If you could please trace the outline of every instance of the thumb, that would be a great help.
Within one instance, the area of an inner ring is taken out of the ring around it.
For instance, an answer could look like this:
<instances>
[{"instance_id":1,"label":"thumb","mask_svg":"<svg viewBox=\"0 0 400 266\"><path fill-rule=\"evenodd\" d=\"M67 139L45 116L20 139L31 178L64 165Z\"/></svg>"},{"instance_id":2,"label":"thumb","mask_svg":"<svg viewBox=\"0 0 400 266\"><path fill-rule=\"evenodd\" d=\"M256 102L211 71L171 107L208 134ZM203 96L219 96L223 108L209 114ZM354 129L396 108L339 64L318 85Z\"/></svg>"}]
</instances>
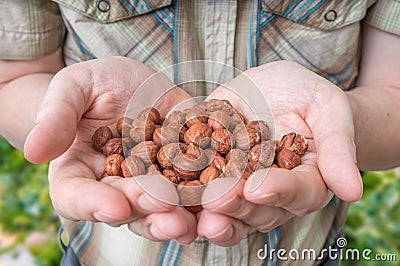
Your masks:
<instances>
[{"instance_id":1,"label":"thumb","mask_svg":"<svg viewBox=\"0 0 400 266\"><path fill-rule=\"evenodd\" d=\"M341 91L333 89L334 90L327 90L328 95L322 97L330 102L316 104L318 108L310 108L315 110L317 119L311 126L317 150L317 163L325 182L330 190L341 199L345 201L356 201L361 198L363 189L361 177L356 161L355 135L351 109L346 95ZM323 105L323 110L320 109Z\"/></svg>"},{"instance_id":2,"label":"thumb","mask_svg":"<svg viewBox=\"0 0 400 266\"><path fill-rule=\"evenodd\" d=\"M89 90L90 86L81 82L78 84L77 79L73 78L73 73L68 73L69 69L64 69L54 76L50 84L37 115L36 124L29 134L25 142L24 149L25 158L33 163L44 163L56 158L65 152L71 145L74 140L76 133L78 124L85 111L85 97Z\"/></svg>"}]
</instances>

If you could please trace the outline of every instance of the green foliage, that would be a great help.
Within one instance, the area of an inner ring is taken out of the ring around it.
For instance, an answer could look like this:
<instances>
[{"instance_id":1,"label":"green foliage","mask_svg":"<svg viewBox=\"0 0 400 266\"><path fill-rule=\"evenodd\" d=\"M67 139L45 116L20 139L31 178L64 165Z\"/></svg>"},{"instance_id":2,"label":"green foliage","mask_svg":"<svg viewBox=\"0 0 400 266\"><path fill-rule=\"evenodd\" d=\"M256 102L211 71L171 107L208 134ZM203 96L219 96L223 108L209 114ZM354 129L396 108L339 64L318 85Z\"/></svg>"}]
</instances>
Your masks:
<instances>
[{"instance_id":1,"label":"green foliage","mask_svg":"<svg viewBox=\"0 0 400 266\"><path fill-rule=\"evenodd\" d=\"M375 254L396 254L397 258L397 262L391 262L385 261L384 265L399 265L400 257L400 198L400 177L398 169L396 170L381 172L371 172L365 173L363 177L364 189L364 194L361 200L351 205L348 216L345 229L346 235L348 242L347 248L352 250L356 248L360 250L369 249L374 252L369 257L375 257ZM378 261L368 261L362 260L358 262L354 261L343 261L342 265L376 265Z\"/></svg>"},{"instance_id":2,"label":"green foliage","mask_svg":"<svg viewBox=\"0 0 400 266\"><path fill-rule=\"evenodd\" d=\"M31 253L35 258L35 262L37 266L56 266L60 265L62 252L61 251L57 238L54 237L49 239L44 243L40 245L31 246L29 250Z\"/></svg>"},{"instance_id":3,"label":"green foliage","mask_svg":"<svg viewBox=\"0 0 400 266\"><path fill-rule=\"evenodd\" d=\"M47 176L48 164L38 165L33 165L26 161L22 152L15 149L7 142L0 138L0 226L5 233L14 234L18 236L15 245L25 242L27 236L32 232L49 232L54 235L54 239L52 243L48 243L41 248L44 250L51 247L54 252L49 252L44 255L43 251L32 253L37 256L38 264L43 265L55 265L51 263L55 258L59 261L62 253L56 239L56 235L59 225L59 220L52 207L48 192L48 183ZM0 248L0 253L5 251Z\"/></svg>"}]
</instances>

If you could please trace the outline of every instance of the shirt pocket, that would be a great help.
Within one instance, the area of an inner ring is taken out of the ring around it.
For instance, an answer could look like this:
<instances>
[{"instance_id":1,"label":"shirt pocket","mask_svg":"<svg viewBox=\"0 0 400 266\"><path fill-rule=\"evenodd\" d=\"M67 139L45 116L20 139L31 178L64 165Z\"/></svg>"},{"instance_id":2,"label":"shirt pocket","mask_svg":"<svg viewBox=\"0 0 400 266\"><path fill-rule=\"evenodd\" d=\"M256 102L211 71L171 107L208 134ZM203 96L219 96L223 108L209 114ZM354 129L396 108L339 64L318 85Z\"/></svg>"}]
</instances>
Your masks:
<instances>
[{"instance_id":1,"label":"shirt pocket","mask_svg":"<svg viewBox=\"0 0 400 266\"><path fill-rule=\"evenodd\" d=\"M371 5L370 1L363 0L359 1L349 0L324 0L318 1L310 0L306 1L298 0L281 1L269 0L262 0L262 11L269 12L293 22L317 29L326 31L338 29L359 21L365 17L368 6Z\"/></svg>"},{"instance_id":2,"label":"shirt pocket","mask_svg":"<svg viewBox=\"0 0 400 266\"><path fill-rule=\"evenodd\" d=\"M366 15L367 9L371 5L371 1L334 0L330 1L326 0L317 1L309 0L290 0L286 1L262 0L259 19L258 62L260 64L272 61L285 59L297 62L326 78L344 89L351 87L357 74L357 69L359 53L360 29L360 22Z\"/></svg>"},{"instance_id":3,"label":"shirt pocket","mask_svg":"<svg viewBox=\"0 0 400 266\"><path fill-rule=\"evenodd\" d=\"M172 54L173 48L173 30L174 12L173 0L164 0L160 1L152 0L126 0L122 1L110 0L85 1L83 0L55 0L59 5L65 23L69 33L65 45L66 57L70 58L70 63L81 61L89 59L120 55L130 57L154 67L163 67L174 62L168 58L173 58Z\"/></svg>"},{"instance_id":4,"label":"shirt pocket","mask_svg":"<svg viewBox=\"0 0 400 266\"><path fill-rule=\"evenodd\" d=\"M154 11L171 5L173 0L151 1L153 0L135 0L137 1L129 0L122 1L110 0L84 1L79 0L53 0L63 6L68 7L72 9L85 16L89 17L102 23L110 23L130 18L141 15L147 14Z\"/></svg>"}]
</instances>

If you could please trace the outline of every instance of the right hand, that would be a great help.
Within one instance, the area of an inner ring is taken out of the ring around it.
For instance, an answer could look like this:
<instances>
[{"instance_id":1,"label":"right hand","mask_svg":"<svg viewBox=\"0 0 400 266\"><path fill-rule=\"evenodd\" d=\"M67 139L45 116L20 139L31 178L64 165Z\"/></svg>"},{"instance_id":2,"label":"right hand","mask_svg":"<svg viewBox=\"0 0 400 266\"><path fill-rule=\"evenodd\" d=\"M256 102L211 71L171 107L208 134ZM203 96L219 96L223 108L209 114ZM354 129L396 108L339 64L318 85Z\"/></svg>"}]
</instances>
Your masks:
<instances>
[{"instance_id":1,"label":"right hand","mask_svg":"<svg viewBox=\"0 0 400 266\"><path fill-rule=\"evenodd\" d=\"M98 127L106 125L114 127L118 118L123 116L130 99L140 84L156 71L134 60L121 57L113 57L80 63L64 68L55 75L50 84L38 114L36 124L26 140L24 150L26 158L33 163L42 163L51 161L49 171L50 194L56 213L68 219L104 222L114 226L128 224L130 231L157 242L174 238L183 243L190 243L197 237L195 216L183 208L177 206L178 198L174 186L166 182L160 182L160 176L141 176L141 184L154 189L154 193L149 194L161 196L157 199L147 193L132 179L112 176L97 180L103 173L104 155L94 150L91 145L91 136ZM158 107L162 113L190 96L180 89L176 88L164 95Z\"/></svg>"}]
</instances>

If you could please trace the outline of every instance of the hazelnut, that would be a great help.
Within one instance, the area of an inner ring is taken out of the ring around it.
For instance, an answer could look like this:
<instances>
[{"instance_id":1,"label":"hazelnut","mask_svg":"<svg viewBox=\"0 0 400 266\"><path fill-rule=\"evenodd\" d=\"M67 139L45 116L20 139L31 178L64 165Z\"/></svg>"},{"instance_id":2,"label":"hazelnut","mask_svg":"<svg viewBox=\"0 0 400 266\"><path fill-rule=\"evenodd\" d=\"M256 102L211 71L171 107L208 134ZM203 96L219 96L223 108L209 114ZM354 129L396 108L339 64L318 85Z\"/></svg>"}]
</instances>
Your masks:
<instances>
[{"instance_id":1,"label":"hazelnut","mask_svg":"<svg viewBox=\"0 0 400 266\"><path fill-rule=\"evenodd\" d=\"M255 170L253 170L251 165L249 164L248 164L240 177L242 179L246 180L253 174Z\"/></svg>"},{"instance_id":2,"label":"hazelnut","mask_svg":"<svg viewBox=\"0 0 400 266\"><path fill-rule=\"evenodd\" d=\"M185 126L180 124L172 123L167 126L169 128L171 128L178 132L179 140L179 142L184 142L184 134L185 134L187 130Z\"/></svg>"},{"instance_id":3,"label":"hazelnut","mask_svg":"<svg viewBox=\"0 0 400 266\"><path fill-rule=\"evenodd\" d=\"M145 174L145 166L142 160L139 158L135 156L129 156L123 161L121 165L123 177L127 178L128 177L132 177Z\"/></svg>"},{"instance_id":4,"label":"hazelnut","mask_svg":"<svg viewBox=\"0 0 400 266\"><path fill-rule=\"evenodd\" d=\"M192 143L190 143L187 147L186 153L194 155L197 159L198 158L201 156L202 156L203 150L199 147L196 145Z\"/></svg>"},{"instance_id":5,"label":"hazelnut","mask_svg":"<svg viewBox=\"0 0 400 266\"><path fill-rule=\"evenodd\" d=\"M204 189L203 184L198 180L193 180L191 181L183 181L178 184L177 189L180 199L181 204L186 205L185 208L188 210L193 213L197 213L202 210L202 206L197 204L201 203L201 199Z\"/></svg>"},{"instance_id":6,"label":"hazelnut","mask_svg":"<svg viewBox=\"0 0 400 266\"><path fill-rule=\"evenodd\" d=\"M184 125L186 121L186 114L184 112L180 111L173 111L167 116L165 124L166 123L167 125L171 124L175 124Z\"/></svg>"},{"instance_id":7,"label":"hazelnut","mask_svg":"<svg viewBox=\"0 0 400 266\"><path fill-rule=\"evenodd\" d=\"M123 155L123 148L122 139L120 138L113 138L109 140L103 148L103 153L105 156L109 156L113 154L118 154Z\"/></svg>"},{"instance_id":8,"label":"hazelnut","mask_svg":"<svg viewBox=\"0 0 400 266\"><path fill-rule=\"evenodd\" d=\"M206 155L207 159L207 165L209 165L214 158L214 155L215 157L217 153L215 149L211 147L212 148L208 148L204 150L203 149L203 153Z\"/></svg>"},{"instance_id":9,"label":"hazelnut","mask_svg":"<svg viewBox=\"0 0 400 266\"><path fill-rule=\"evenodd\" d=\"M307 139L306 141L305 137L300 134L296 134L295 132L291 132L291 133L284 135L281 140L279 150L283 149L284 148L290 150L294 152L298 155L300 156L304 155L308 148Z\"/></svg>"},{"instance_id":10,"label":"hazelnut","mask_svg":"<svg viewBox=\"0 0 400 266\"><path fill-rule=\"evenodd\" d=\"M283 148L282 150L277 153L276 158L277 165L281 168L284 168L290 170L300 165L301 164L301 160L300 156L295 153L294 151Z\"/></svg>"},{"instance_id":11,"label":"hazelnut","mask_svg":"<svg viewBox=\"0 0 400 266\"><path fill-rule=\"evenodd\" d=\"M228 130L224 128L221 128L216 130L212 133L211 138L212 145L219 153L223 154L223 155L228 153L234 145L235 144L235 140L233 136Z\"/></svg>"},{"instance_id":12,"label":"hazelnut","mask_svg":"<svg viewBox=\"0 0 400 266\"><path fill-rule=\"evenodd\" d=\"M128 135L129 133L130 128L133 121L133 119L126 117L123 117L119 118L116 125L116 129L117 131L121 136Z\"/></svg>"},{"instance_id":13,"label":"hazelnut","mask_svg":"<svg viewBox=\"0 0 400 266\"><path fill-rule=\"evenodd\" d=\"M160 149L157 154L157 159L161 167L168 169L172 169L173 167L173 162L176 156L183 153L185 150L184 145L181 143L170 143L160 148Z\"/></svg>"},{"instance_id":14,"label":"hazelnut","mask_svg":"<svg viewBox=\"0 0 400 266\"><path fill-rule=\"evenodd\" d=\"M210 113L210 115L208 120L208 124L215 130L222 128L227 128L225 129L231 130L232 129L234 124L232 120L234 119L225 113L227 112L221 111L217 111Z\"/></svg>"},{"instance_id":15,"label":"hazelnut","mask_svg":"<svg viewBox=\"0 0 400 266\"><path fill-rule=\"evenodd\" d=\"M254 120L256 121L252 121L247 124L246 123L246 128L249 129L253 129L257 131L261 139L261 141L268 140L270 137L270 131L268 126L266 122L261 120Z\"/></svg>"},{"instance_id":16,"label":"hazelnut","mask_svg":"<svg viewBox=\"0 0 400 266\"><path fill-rule=\"evenodd\" d=\"M212 132L212 130L210 126L206 124L202 123L196 123L191 126L185 133L184 138L185 143L188 144L192 143L197 145L202 148L204 148L210 143L210 139Z\"/></svg>"},{"instance_id":17,"label":"hazelnut","mask_svg":"<svg viewBox=\"0 0 400 266\"><path fill-rule=\"evenodd\" d=\"M151 165L155 160L157 155L158 149L157 145L152 141L145 141L138 144L131 149L131 156L136 156L140 158L144 163L146 167Z\"/></svg>"},{"instance_id":18,"label":"hazelnut","mask_svg":"<svg viewBox=\"0 0 400 266\"><path fill-rule=\"evenodd\" d=\"M103 127L99 127L94 133L92 137L92 145L94 149L98 151L102 151L103 148L110 139L113 138L113 134L110 128L106 126L101 126Z\"/></svg>"},{"instance_id":19,"label":"hazelnut","mask_svg":"<svg viewBox=\"0 0 400 266\"><path fill-rule=\"evenodd\" d=\"M152 107L150 107L143 110L143 111L138 114L138 119L143 119L148 120L146 119L150 120L155 124L160 124L161 120L161 116L159 112L156 108Z\"/></svg>"},{"instance_id":20,"label":"hazelnut","mask_svg":"<svg viewBox=\"0 0 400 266\"><path fill-rule=\"evenodd\" d=\"M242 165L235 161L231 160L232 161L229 161L225 169L225 176L230 177L239 178L244 174L245 168L246 167L242 167Z\"/></svg>"},{"instance_id":21,"label":"hazelnut","mask_svg":"<svg viewBox=\"0 0 400 266\"><path fill-rule=\"evenodd\" d=\"M133 146L135 146L136 143L128 136L127 137L123 137L122 139L122 143L123 147L125 150L125 151L129 151Z\"/></svg>"},{"instance_id":22,"label":"hazelnut","mask_svg":"<svg viewBox=\"0 0 400 266\"><path fill-rule=\"evenodd\" d=\"M156 164L152 164L146 168L146 173L147 175L160 174L161 172L159 166Z\"/></svg>"},{"instance_id":23,"label":"hazelnut","mask_svg":"<svg viewBox=\"0 0 400 266\"><path fill-rule=\"evenodd\" d=\"M255 171L261 169L262 169L266 168L257 161L249 161L246 166L246 168L247 168L252 171L254 172Z\"/></svg>"},{"instance_id":24,"label":"hazelnut","mask_svg":"<svg viewBox=\"0 0 400 266\"><path fill-rule=\"evenodd\" d=\"M112 154L106 158L104 165L104 169L105 173L109 176L122 176L122 170L121 165L124 160L123 156L119 154Z\"/></svg>"},{"instance_id":25,"label":"hazelnut","mask_svg":"<svg viewBox=\"0 0 400 266\"><path fill-rule=\"evenodd\" d=\"M176 174L180 177L186 180L191 180L196 179L199 174L201 169L203 169L206 165L206 161L199 158L196 158L194 155L190 154L184 154L182 155L176 156L174 161L173 164L173 168Z\"/></svg>"},{"instance_id":26,"label":"hazelnut","mask_svg":"<svg viewBox=\"0 0 400 266\"><path fill-rule=\"evenodd\" d=\"M173 183L174 183L178 184L181 180L179 176L177 176L174 170L170 169L164 169L162 172L163 175Z\"/></svg>"},{"instance_id":27,"label":"hazelnut","mask_svg":"<svg viewBox=\"0 0 400 266\"><path fill-rule=\"evenodd\" d=\"M248 157L249 161L252 162L256 162L260 164L261 166L266 167L270 167L274 160L275 150L275 142L271 140L267 140L269 141L264 141L260 143L255 145L250 151Z\"/></svg>"},{"instance_id":28,"label":"hazelnut","mask_svg":"<svg viewBox=\"0 0 400 266\"><path fill-rule=\"evenodd\" d=\"M210 166L206 168L201 172L199 180L204 184L207 184L220 176L221 172L218 168L211 166Z\"/></svg>"},{"instance_id":29,"label":"hazelnut","mask_svg":"<svg viewBox=\"0 0 400 266\"><path fill-rule=\"evenodd\" d=\"M224 172L226 176L234 177L238 177L239 178L242 174L243 173L248 161L247 158L248 157L247 153L239 149L232 149L227 155L225 159L226 166L225 168L225 172Z\"/></svg>"},{"instance_id":30,"label":"hazelnut","mask_svg":"<svg viewBox=\"0 0 400 266\"><path fill-rule=\"evenodd\" d=\"M225 172L226 164L225 160L221 155L217 154L216 154L210 164L210 166L212 166L218 169L222 172Z\"/></svg>"},{"instance_id":31,"label":"hazelnut","mask_svg":"<svg viewBox=\"0 0 400 266\"><path fill-rule=\"evenodd\" d=\"M186 118L186 124L189 128L193 126L195 124L200 123L207 124L208 120L208 116L206 111L199 106L195 106L187 111Z\"/></svg>"},{"instance_id":32,"label":"hazelnut","mask_svg":"<svg viewBox=\"0 0 400 266\"><path fill-rule=\"evenodd\" d=\"M144 119L137 119L132 122L131 127L129 134L133 141L137 143L144 141L147 141L152 140L154 131L155 129L155 125L153 121Z\"/></svg>"},{"instance_id":33,"label":"hazelnut","mask_svg":"<svg viewBox=\"0 0 400 266\"><path fill-rule=\"evenodd\" d=\"M232 115L233 111L233 109L232 105L228 100L212 99L208 101L207 102L207 111L210 112L221 111L225 112L228 116Z\"/></svg>"},{"instance_id":34,"label":"hazelnut","mask_svg":"<svg viewBox=\"0 0 400 266\"><path fill-rule=\"evenodd\" d=\"M234 114L233 112L232 117L240 123L246 124L246 120L245 116L241 113L234 109Z\"/></svg>"},{"instance_id":35,"label":"hazelnut","mask_svg":"<svg viewBox=\"0 0 400 266\"><path fill-rule=\"evenodd\" d=\"M186 129L184 126L177 124L170 124L168 125L163 127L155 130L153 136L153 140L159 147L164 146L170 143L176 143L181 141L183 142L185 131L186 133Z\"/></svg>"},{"instance_id":36,"label":"hazelnut","mask_svg":"<svg viewBox=\"0 0 400 266\"><path fill-rule=\"evenodd\" d=\"M236 146L240 149L244 150L245 151L249 151L255 144L259 143L261 139L259 133L255 130L251 128L247 128L244 124L240 123L238 123L233 132L236 142Z\"/></svg>"},{"instance_id":37,"label":"hazelnut","mask_svg":"<svg viewBox=\"0 0 400 266\"><path fill-rule=\"evenodd\" d=\"M163 146L162 145L161 139L162 127L158 127L157 129L156 127L153 133L153 142L159 147Z\"/></svg>"}]
</instances>

